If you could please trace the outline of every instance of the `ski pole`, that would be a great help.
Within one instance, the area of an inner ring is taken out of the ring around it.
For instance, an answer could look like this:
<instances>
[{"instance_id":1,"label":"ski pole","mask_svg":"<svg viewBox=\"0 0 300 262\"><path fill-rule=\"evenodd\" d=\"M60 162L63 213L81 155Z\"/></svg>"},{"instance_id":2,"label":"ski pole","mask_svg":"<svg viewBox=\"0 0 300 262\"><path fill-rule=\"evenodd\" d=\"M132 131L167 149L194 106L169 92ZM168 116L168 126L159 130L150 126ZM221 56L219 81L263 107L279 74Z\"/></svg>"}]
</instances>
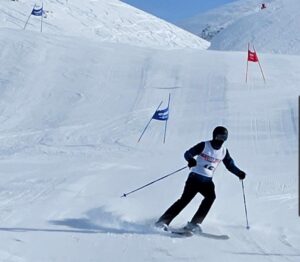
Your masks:
<instances>
[{"instance_id":1,"label":"ski pole","mask_svg":"<svg viewBox=\"0 0 300 262\"><path fill-rule=\"evenodd\" d=\"M171 173L157 179L151 182L150 182L147 184L138 188L127 193L125 193L120 197L124 197L128 196L128 195L140 190L152 184L154 184L154 183L166 178L174 174L179 172L188 167L189 166L184 166L186 167L183 167Z\"/></svg>"},{"instance_id":2,"label":"ski pole","mask_svg":"<svg viewBox=\"0 0 300 262\"><path fill-rule=\"evenodd\" d=\"M246 227L249 231L250 228L248 220L248 216L246 203L245 192L243 180L241 180L242 184L243 197L244 201L245 214L246 218Z\"/></svg>"}]
</instances>

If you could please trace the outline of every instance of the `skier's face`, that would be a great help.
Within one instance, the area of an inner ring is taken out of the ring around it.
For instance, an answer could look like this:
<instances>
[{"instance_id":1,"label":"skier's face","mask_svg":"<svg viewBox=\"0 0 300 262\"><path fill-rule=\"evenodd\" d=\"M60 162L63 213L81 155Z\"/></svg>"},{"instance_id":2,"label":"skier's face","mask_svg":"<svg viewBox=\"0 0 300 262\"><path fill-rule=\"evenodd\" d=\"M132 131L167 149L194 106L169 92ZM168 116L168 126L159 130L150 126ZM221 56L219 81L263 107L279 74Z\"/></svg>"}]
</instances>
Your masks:
<instances>
[{"instance_id":1,"label":"skier's face","mask_svg":"<svg viewBox=\"0 0 300 262\"><path fill-rule=\"evenodd\" d=\"M213 138L212 143L212 145L214 149L220 149L223 144L227 139L228 135L226 134L218 134Z\"/></svg>"},{"instance_id":2,"label":"skier's face","mask_svg":"<svg viewBox=\"0 0 300 262\"><path fill-rule=\"evenodd\" d=\"M216 149L220 149L224 142L225 141L220 140L216 140L214 138L211 142L213 148Z\"/></svg>"},{"instance_id":3,"label":"skier's face","mask_svg":"<svg viewBox=\"0 0 300 262\"><path fill-rule=\"evenodd\" d=\"M228 134L226 133L222 134L217 134L214 138L214 140L219 141L225 142L227 140L228 136Z\"/></svg>"}]
</instances>

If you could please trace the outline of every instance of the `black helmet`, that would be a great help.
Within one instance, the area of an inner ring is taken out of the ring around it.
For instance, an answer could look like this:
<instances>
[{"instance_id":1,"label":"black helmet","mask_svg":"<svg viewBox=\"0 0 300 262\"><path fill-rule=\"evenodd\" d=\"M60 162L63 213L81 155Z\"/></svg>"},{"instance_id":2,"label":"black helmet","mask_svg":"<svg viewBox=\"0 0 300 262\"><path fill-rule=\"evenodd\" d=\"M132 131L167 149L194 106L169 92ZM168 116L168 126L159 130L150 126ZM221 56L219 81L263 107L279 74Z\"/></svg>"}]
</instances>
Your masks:
<instances>
[{"instance_id":1,"label":"black helmet","mask_svg":"<svg viewBox=\"0 0 300 262\"><path fill-rule=\"evenodd\" d=\"M225 127L221 126L217 126L213 131L213 140L222 141L223 141L223 142L227 140L228 136L228 131Z\"/></svg>"}]
</instances>

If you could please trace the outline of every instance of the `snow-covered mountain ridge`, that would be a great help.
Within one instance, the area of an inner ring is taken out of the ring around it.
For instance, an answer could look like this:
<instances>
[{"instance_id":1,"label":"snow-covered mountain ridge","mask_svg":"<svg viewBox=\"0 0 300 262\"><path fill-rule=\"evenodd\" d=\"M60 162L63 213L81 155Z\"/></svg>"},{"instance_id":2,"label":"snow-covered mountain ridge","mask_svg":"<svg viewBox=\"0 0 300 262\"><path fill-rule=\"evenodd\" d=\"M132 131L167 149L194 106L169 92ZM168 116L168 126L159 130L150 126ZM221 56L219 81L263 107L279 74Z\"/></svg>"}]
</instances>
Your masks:
<instances>
[{"instance_id":1,"label":"snow-covered mountain ridge","mask_svg":"<svg viewBox=\"0 0 300 262\"><path fill-rule=\"evenodd\" d=\"M209 46L208 42L176 26L117 0L70 0L66 1L60 0L48 0L43 2L44 8L46 12L43 28L44 33L71 35L98 39L103 41L118 42L144 46L164 48L176 48L187 47L205 49ZM1 0L0 11L0 27L4 27L22 30L35 2L41 6L41 1L29 0L21 0L15 1L5 0ZM40 31L40 17L31 17L26 30Z\"/></svg>"},{"instance_id":2,"label":"snow-covered mountain ridge","mask_svg":"<svg viewBox=\"0 0 300 262\"><path fill-rule=\"evenodd\" d=\"M299 26L300 22L300 1L296 0L269 0L265 1L255 0L240 0L220 7L182 22L180 26L190 31L211 41L210 49L217 50L230 50L241 51L247 49L248 42L253 43L258 51L268 53L295 54L300 55L300 39L299 41L300 30ZM261 9L261 3L265 3L266 9Z\"/></svg>"}]
</instances>

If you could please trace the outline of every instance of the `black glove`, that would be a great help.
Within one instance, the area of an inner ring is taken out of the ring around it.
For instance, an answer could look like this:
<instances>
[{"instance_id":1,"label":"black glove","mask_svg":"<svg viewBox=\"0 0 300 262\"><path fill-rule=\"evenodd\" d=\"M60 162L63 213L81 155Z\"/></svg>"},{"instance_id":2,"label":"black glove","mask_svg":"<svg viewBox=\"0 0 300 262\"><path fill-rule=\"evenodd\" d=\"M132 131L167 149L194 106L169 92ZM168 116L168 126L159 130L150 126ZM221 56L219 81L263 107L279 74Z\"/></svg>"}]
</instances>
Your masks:
<instances>
[{"instance_id":1,"label":"black glove","mask_svg":"<svg viewBox=\"0 0 300 262\"><path fill-rule=\"evenodd\" d=\"M192 158L188 160L188 167L191 168L197 165L197 161L193 158Z\"/></svg>"},{"instance_id":2,"label":"black glove","mask_svg":"<svg viewBox=\"0 0 300 262\"><path fill-rule=\"evenodd\" d=\"M245 179L246 175L246 173L242 171L239 171L237 175L241 180Z\"/></svg>"}]
</instances>

